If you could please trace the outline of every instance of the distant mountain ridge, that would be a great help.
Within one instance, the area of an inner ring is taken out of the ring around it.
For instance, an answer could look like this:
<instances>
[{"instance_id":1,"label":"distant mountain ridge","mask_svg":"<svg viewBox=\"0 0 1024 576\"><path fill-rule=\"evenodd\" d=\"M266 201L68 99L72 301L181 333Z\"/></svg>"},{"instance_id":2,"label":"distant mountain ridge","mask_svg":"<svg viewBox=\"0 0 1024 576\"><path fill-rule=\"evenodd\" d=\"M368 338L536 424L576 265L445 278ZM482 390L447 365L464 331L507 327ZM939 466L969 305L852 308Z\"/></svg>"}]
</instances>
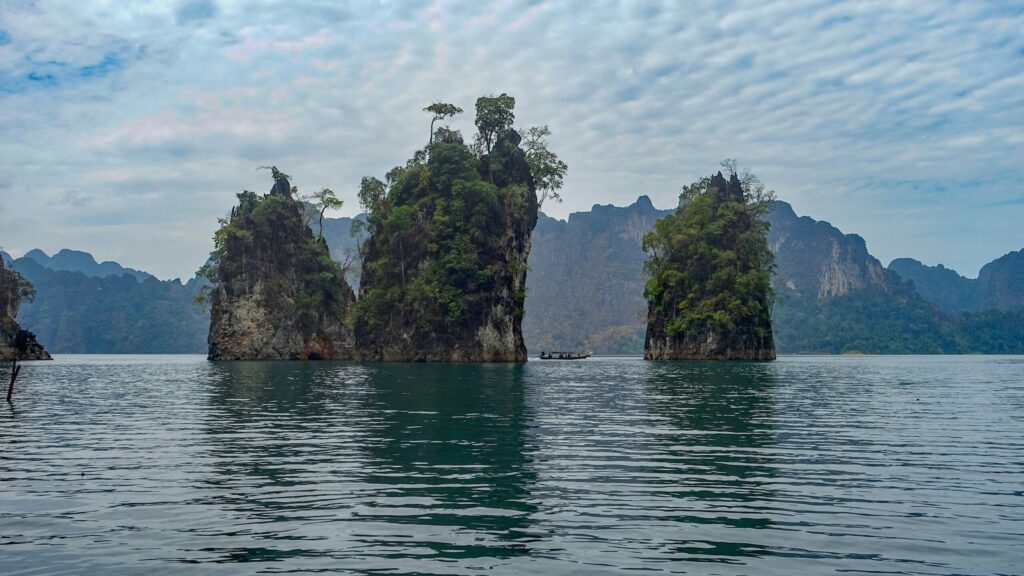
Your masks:
<instances>
[{"instance_id":1,"label":"distant mountain ridge","mask_svg":"<svg viewBox=\"0 0 1024 576\"><path fill-rule=\"evenodd\" d=\"M34 261L45 268L60 271L81 272L89 276L100 278L128 274L140 282L155 277L146 272L124 267L117 263L112 261L97 262L93 256L87 252L68 249L62 249L52 256L39 249L33 249L26 253L23 257ZM5 262L10 262L14 259L8 254L4 253Z\"/></svg>"},{"instance_id":2,"label":"distant mountain ridge","mask_svg":"<svg viewBox=\"0 0 1024 576\"><path fill-rule=\"evenodd\" d=\"M775 282L778 298L772 319L779 353L943 353L1024 351L1024 324L1017 330L1016 316L992 314L964 318L949 316L871 254L862 236L842 232L827 222L797 215L790 204L778 200L770 214L769 245L777 257ZM530 263L524 332L530 349L590 349L597 353L639 353L642 347L645 312L642 237L655 221L672 211L656 209L647 197L641 197L633 205L622 207L596 205L590 212L573 213L565 221L542 216L535 231ZM992 274L1002 280L1004 300L1013 298L1014 268L1002 265L992 267Z\"/></svg>"},{"instance_id":3,"label":"distant mountain ridge","mask_svg":"<svg viewBox=\"0 0 1024 576\"><path fill-rule=\"evenodd\" d=\"M946 313L973 312L988 309L1007 311L1024 310L1024 249L1004 255L985 265L981 270L977 279L969 279L941 265L929 266L911 258L899 258L889 263L889 268L904 278L913 282L918 292L927 299L937 304Z\"/></svg>"},{"instance_id":4,"label":"distant mountain ridge","mask_svg":"<svg viewBox=\"0 0 1024 576\"><path fill-rule=\"evenodd\" d=\"M1024 352L1024 250L1012 252L986 265L974 281L941 266L929 267L910 259L897 259L886 268L871 255L862 236L844 233L827 222L797 215L790 204L778 200L770 216L769 244L776 255L778 299L772 319L779 353L901 353ZM656 221L673 210L658 210L645 195L629 206L598 205L560 220L541 214L533 235L523 330L530 354L552 349L588 349L598 353L641 354L643 347L645 311L642 237ZM24 304L18 319L54 352L204 352L208 314L190 301L200 287L200 280L161 282L147 274L112 263L97 264L88 253L64 250L46 260L51 263L63 252L75 257L59 259L53 266L76 267L94 272L54 270L27 255L12 264L37 286L37 301ZM348 281L358 286L358 240L350 235L354 218L325 218L323 232L335 260L354 263ZM125 284L118 270L131 275L135 281ZM114 274L100 276L97 266ZM983 282L988 289L972 293Z\"/></svg>"}]
</instances>

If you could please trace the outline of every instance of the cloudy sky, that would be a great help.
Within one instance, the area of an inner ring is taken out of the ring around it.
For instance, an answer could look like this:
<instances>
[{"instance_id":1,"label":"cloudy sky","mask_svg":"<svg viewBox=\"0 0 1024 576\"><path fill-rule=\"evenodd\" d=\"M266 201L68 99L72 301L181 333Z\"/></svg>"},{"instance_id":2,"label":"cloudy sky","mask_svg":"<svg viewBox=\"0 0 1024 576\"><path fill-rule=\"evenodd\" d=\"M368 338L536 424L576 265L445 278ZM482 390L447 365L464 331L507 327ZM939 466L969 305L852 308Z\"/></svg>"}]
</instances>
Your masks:
<instances>
[{"instance_id":1,"label":"cloudy sky","mask_svg":"<svg viewBox=\"0 0 1024 576\"><path fill-rule=\"evenodd\" d=\"M884 261L908 255L974 276L982 264L1024 244L1024 3L1012 0L956 2L926 1L655 2L529 1L342 2L335 0L130 2L1 0L0 13L0 245L16 256L37 246L51 253L66 246L166 277L189 276L205 259L213 229L241 189L267 190L271 181L260 165L275 164L294 176L301 191L330 187L348 201L341 214L355 213L354 192L362 175L379 175L405 159L428 138L429 117L420 110L434 100L450 101L470 110L479 95L506 92L517 97L517 125L551 125L551 146L570 166L562 205L545 205L545 211L560 218L598 203L628 204L645 193L660 207L674 206L680 185L716 169L721 158L738 158L802 213L864 236L871 251ZM452 126L471 133L472 118L464 114Z\"/></svg>"}]
</instances>

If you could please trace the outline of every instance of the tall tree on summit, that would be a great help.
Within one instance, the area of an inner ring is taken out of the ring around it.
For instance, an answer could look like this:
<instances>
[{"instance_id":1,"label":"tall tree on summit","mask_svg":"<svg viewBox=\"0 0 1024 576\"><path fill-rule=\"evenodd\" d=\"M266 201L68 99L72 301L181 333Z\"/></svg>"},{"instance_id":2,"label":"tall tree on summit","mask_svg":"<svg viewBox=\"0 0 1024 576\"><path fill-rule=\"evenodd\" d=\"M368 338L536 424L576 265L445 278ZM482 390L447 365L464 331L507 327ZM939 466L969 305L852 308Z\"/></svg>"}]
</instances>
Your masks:
<instances>
[{"instance_id":1,"label":"tall tree on summit","mask_svg":"<svg viewBox=\"0 0 1024 576\"><path fill-rule=\"evenodd\" d=\"M434 136L434 125L436 121L455 116L463 112L461 108L450 103L436 102L422 109L423 111L432 113L432 118L430 128L430 136L427 144L432 144Z\"/></svg>"},{"instance_id":2,"label":"tall tree on summit","mask_svg":"<svg viewBox=\"0 0 1024 576\"><path fill-rule=\"evenodd\" d=\"M323 222L324 212L328 209L338 209L342 207L344 202L336 197L335 193L327 187L320 191L313 193L312 198L316 201L315 206L319 213L319 234L318 239L323 239Z\"/></svg>"},{"instance_id":3,"label":"tall tree on summit","mask_svg":"<svg viewBox=\"0 0 1024 576\"><path fill-rule=\"evenodd\" d=\"M515 118L514 112L515 100L512 96L503 93L498 96L487 96L478 98L475 105L476 109L475 124L478 130L478 144L480 145L482 154L488 155L487 167L488 181L493 182L493 178L489 156L493 146L513 125Z\"/></svg>"}]
</instances>

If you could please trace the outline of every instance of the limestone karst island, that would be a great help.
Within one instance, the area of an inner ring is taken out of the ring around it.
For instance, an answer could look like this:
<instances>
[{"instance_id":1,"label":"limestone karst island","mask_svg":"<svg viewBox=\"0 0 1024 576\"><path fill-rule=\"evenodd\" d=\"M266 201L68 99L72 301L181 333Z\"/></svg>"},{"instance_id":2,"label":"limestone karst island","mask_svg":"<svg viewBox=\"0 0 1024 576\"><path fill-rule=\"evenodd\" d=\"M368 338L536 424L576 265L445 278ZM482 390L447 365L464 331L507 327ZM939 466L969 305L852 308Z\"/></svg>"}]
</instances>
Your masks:
<instances>
[{"instance_id":1,"label":"limestone karst island","mask_svg":"<svg viewBox=\"0 0 1024 576\"><path fill-rule=\"evenodd\" d=\"M1024 0L865 2L861 0L169 0L0 0L0 576L332 574L501 576L734 575L1024 575L1024 182Z\"/></svg>"},{"instance_id":2,"label":"limestone karst island","mask_svg":"<svg viewBox=\"0 0 1024 576\"><path fill-rule=\"evenodd\" d=\"M460 132L436 123L463 112L455 104L435 103L424 109L432 115L429 143L380 179L369 175L362 180L357 198L366 215L355 233L366 232L357 245L361 266L358 299L345 278L349 271L333 260L323 233L323 211L342 202L327 188L305 199L276 166L268 168L274 184L267 195L244 191L215 235L215 248L203 273L211 282L204 296L210 303L209 360L345 360L422 362L522 362L528 359L522 329L532 234L544 196L556 196L568 167L547 146L548 126L526 129L527 140L514 128L515 98L502 94L477 99L474 142L468 145ZM647 295L649 302L645 358L655 360L775 360L770 314L772 255L767 246L767 215L772 199L755 176L746 175L757 192L747 192L732 166L729 181L720 173L686 187L679 210L659 221L645 239L644 249L650 253ZM578 358L582 355L560 352L551 359ZM317 234L309 227L315 217Z\"/></svg>"}]
</instances>

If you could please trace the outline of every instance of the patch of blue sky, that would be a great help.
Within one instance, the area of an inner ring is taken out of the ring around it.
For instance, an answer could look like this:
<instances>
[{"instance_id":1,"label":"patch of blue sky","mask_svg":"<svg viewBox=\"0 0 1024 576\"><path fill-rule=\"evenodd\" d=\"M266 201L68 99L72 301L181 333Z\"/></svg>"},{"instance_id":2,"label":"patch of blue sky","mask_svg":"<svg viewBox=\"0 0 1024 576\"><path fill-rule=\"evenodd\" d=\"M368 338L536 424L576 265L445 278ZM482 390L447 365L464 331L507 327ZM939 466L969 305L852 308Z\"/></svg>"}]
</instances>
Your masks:
<instances>
[{"instance_id":1,"label":"patch of blue sky","mask_svg":"<svg viewBox=\"0 0 1024 576\"><path fill-rule=\"evenodd\" d=\"M215 3L210 0L192 0L184 3L179 6L176 13L176 19L179 24L183 24L194 21L203 21L211 18L216 14L217 8Z\"/></svg>"},{"instance_id":2,"label":"patch of blue sky","mask_svg":"<svg viewBox=\"0 0 1024 576\"><path fill-rule=\"evenodd\" d=\"M114 52L107 52L101 61L95 64L78 68L77 72L78 76L85 78L105 76L124 67L124 63L120 55Z\"/></svg>"},{"instance_id":3,"label":"patch of blue sky","mask_svg":"<svg viewBox=\"0 0 1024 576\"><path fill-rule=\"evenodd\" d=\"M13 94L25 92L35 89L49 89L66 87L77 82L104 77L124 68L125 64L123 56L117 52L107 52L98 63L78 67L57 61L33 61L27 58L23 61L23 65L15 69L0 70L0 93Z\"/></svg>"},{"instance_id":4,"label":"patch of blue sky","mask_svg":"<svg viewBox=\"0 0 1024 576\"><path fill-rule=\"evenodd\" d=\"M641 87L636 85L631 85L619 90L615 92L615 100L620 103L628 102L636 100L641 93Z\"/></svg>"}]
</instances>

